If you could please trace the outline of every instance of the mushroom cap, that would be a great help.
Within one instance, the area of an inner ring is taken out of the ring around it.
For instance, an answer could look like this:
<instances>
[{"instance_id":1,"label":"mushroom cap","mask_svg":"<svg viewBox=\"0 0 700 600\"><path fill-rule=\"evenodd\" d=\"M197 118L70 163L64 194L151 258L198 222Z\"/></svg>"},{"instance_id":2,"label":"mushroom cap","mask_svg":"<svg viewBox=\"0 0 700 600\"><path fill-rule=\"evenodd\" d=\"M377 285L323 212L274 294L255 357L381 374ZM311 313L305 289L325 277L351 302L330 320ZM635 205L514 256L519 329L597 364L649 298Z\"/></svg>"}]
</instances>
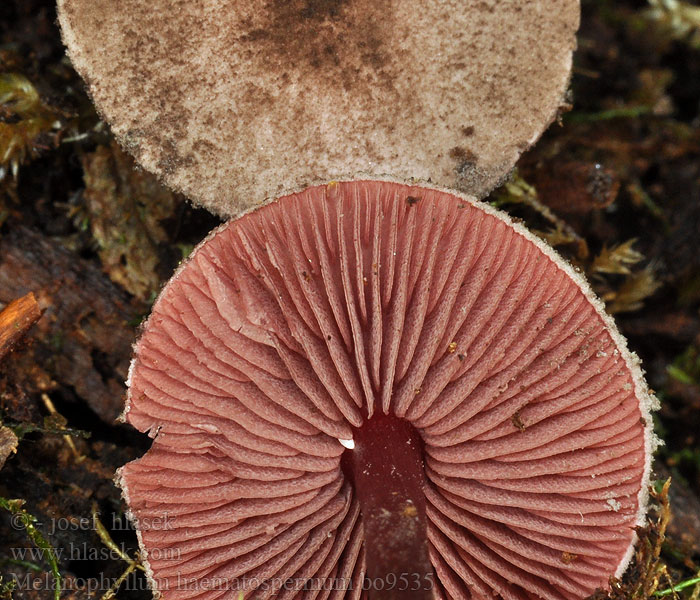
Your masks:
<instances>
[{"instance_id":1,"label":"mushroom cap","mask_svg":"<svg viewBox=\"0 0 700 600\"><path fill-rule=\"evenodd\" d=\"M428 181L482 197L514 166L519 154L534 143L564 103L579 22L579 0L385 0L380 2L364 0L193 0L175 3L163 0L58 0L59 20L70 58L86 82L96 105L122 144L145 168L161 176L166 184L222 216L237 215L254 204L313 184L344 177L390 177Z\"/></svg>"},{"instance_id":2,"label":"mushroom cap","mask_svg":"<svg viewBox=\"0 0 700 600\"><path fill-rule=\"evenodd\" d=\"M143 329L131 368L126 420L155 438L149 452L120 470L120 483L135 518L153 585L167 600L220 598L224 584L257 591L256 597L292 598L297 592L275 588L288 579L344 577L357 583L366 570L361 505L340 464L347 441L374 415L384 413L408 421L423 441L428 550L435 573L435 598L584 598L626 568L635 539L634 527L643 523L653 444L650 413L653 404L636 359L582 277L540 240L487 205L456 193L386 181L331 183L288 196L222 226L203 242L165 287Z\"/></svg>"}]
</instances>

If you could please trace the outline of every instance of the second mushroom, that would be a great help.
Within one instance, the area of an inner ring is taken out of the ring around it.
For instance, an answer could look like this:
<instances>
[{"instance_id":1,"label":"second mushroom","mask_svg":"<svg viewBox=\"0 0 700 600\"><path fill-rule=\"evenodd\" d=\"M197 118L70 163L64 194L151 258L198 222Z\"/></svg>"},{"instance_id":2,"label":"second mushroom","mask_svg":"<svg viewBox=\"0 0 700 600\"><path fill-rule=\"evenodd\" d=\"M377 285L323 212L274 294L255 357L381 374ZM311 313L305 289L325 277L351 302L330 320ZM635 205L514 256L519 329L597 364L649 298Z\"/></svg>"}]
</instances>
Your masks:
<instances>
[{"instance_id":1,"label":"second mushroom","mask_svg":"<svg viewBox=\"0 0 700 600\"><path fill-rule=\"evenodd\" d=\"M625 569L645 509L651 450L650 399L635 359L581 277L544 244L499 213L467 197L435 189L382 181L335 182L291 195L225 225L207 239L166 286L143 330L131 371L127 421L156 438L149 453L121 469L120 482L137 522L152 585L167 600L245 598L581 599Z\"/></svg>"}]
</instances>

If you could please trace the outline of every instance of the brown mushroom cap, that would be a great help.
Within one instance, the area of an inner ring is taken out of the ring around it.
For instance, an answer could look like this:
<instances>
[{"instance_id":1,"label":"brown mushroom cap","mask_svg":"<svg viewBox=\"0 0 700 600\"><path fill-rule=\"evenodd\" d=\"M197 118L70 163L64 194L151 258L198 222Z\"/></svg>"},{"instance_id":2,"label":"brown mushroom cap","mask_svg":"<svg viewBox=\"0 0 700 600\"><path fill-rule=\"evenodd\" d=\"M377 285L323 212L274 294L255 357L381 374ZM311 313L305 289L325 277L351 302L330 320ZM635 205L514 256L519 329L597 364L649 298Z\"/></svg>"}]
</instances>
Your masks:
<instances>
[{"instance_id":1,"label":"brown mushroom cap","mask_svg":"<svg viewBox=\"0 0 700 600\"><path fill-rule=\"evenodd\" d=\"M396 493L392 473L419 470L424 483L408 485L421 499L400 515L416 522L406 539L423 539L435 577L434 598L583 598L624 570L645 511L653 438L649 411L652 403L636 359L582 278L545 244L498 212L471 198L433 189L383 181L332 183L289 196L222 226L203 243L165 288L144 328L131 369L127 421L156 438L149 453L121 470L121 485L135 517L153 583L167 600L223 598L232 585L258 597L297 598L302 593L284 581L352 581L354 592L335 592L334 598L378 597L361 591L362 576L377 566L367 559L384 539L371 512ZM407 440L403 451L388 439L396 435ZM371 476L379 472L391 473L378 484ZM383 464L395 450L396 466ZM346 459L366 468L346 468Z\"/></svg>"},{"instance_id":2,"label":"brown mushroom cap","mask_svg":"<svg viewBox=\"0 0 700 600\"><path fill-rule=\"evenodd\" d=\"M533 144L564 102L579 19L579 0L426 0L420 1L316 0L192 0L175 4L161 0L58 0L60 25L73 64L86 81L94 101L122 144L149 170L160 175L167 184L220 215L235 216L256 202L313 184L348 176L384 177L427 181L483 196L512 168L521 152Z\"/></svg>"}]
</instances>

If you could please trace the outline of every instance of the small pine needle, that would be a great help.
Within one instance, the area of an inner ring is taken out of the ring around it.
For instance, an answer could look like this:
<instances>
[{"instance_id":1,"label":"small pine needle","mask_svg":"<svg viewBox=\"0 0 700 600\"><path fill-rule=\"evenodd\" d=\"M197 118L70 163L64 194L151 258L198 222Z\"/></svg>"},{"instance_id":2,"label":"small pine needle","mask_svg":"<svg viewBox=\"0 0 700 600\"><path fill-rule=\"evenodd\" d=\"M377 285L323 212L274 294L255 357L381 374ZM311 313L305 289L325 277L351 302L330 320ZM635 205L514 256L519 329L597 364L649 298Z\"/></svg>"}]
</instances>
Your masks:
<instances>
[{"instance_id":1,"label":"small pine needle","mask_svg":"<svg viewBox=\"0 0 700 600\"><path fill-rule=\"evenodd\" d=\"M694 591L694 595L700 588L700 573L699 576L691 579L686 580L672 585L672 587L664 590L656 591L654 594L655 597L662 597L673 594L675 595L677 592L692 586L698 586Z\"/></svg>"},{"instance_id":2,"label":"small pine needle","mask_svg":"<svg viewBox=\"0 0 700 600\"><path fill-rule=\"evenodd\" d=\"M70 449L77 463L82 462L85 458L85 456L81 455L70 435L63 435L63 439ZM42 401L52 417L58 417L64 421L66 420L59 414L50 398L46 393L42 393L41 396ZM58 420L56 420L54 425L56 429L63 430L66 428L65 423Z\"/></svg>"},{"instance_id":3,"label":"small pine needle","mask_svg":"<svg viewBox=\"0 0 700 600\"><path fill-rule=\"evenodd\" d=\"M96 503L93 503L92 508L92 517L94 528L104 545L106 546L116 554L124 561L131 565L133 564L135 569L137 568L145 572L145 569L137 559L133 559L116 544L113 540L106 528L102 523L99 517L99 511Z\"/></svg>"}]
</instances>

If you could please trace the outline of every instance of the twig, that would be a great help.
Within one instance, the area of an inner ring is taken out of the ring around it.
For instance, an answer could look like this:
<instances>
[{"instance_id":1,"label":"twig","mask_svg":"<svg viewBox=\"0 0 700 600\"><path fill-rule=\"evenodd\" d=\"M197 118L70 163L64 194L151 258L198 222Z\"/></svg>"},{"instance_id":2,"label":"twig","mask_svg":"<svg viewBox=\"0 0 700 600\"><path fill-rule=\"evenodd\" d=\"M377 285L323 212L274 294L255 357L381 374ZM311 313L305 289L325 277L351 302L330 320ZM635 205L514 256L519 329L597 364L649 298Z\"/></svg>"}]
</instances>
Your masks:
<instances>
[{"instance_id":1,"label":"twig","mask_svg":"<svg viewBox=\"0 0 700 600\"><path fill-rule=\"evenodd\" d=\"M121 585L128 577L132 573L142 565L134 561L127 568L122 574L105 593L101 598L101 600L109 600L115 596L118 590Z\"/></svg>"},{"instance_id":2,"label":"twig","mask_svg":"<svg viewBox=\"0 0 700 600\"><path fill-rule=\"evenodd\" d=\"M62 437L69 447L74 456L76 463L82 462L85 458L85 456L81 455L70 435L66 434ZM51 415L55 417L61 417L50 398L46 393L42 393L41 396L42 401ZM57 422L57 429L61 430L65 430L65 426Z\"/></svg>"},{"instance_id":3,"label":"twig","mask_svg":"<svg viewBox=\"0 0 700 600\"><path fill-rule=\"evenodd\" d=\"M35 298L33 293L29 292L28 294L9 303L0 313L0 359L2 359L13 346L41 316L41 311Z\"/></svg>"},{"instance_id":4,"label":"twig","mask_svg":"<svg viewBox=\"0 0 700 600\"><path fill-rule=\"evenodd\" d=\"M127 568L122 574L105 593L100 600L109 600L115 596L119 588L129 575L138 569L145 572L145 568L140 561L140 557L137 552L136 558L132 558L117 545L111 537L109 533L100 520L97 504L93 502L92 509L92 516L94 528L104 545L106 546L128 564Z\"/></svg>"}]
</instances>

